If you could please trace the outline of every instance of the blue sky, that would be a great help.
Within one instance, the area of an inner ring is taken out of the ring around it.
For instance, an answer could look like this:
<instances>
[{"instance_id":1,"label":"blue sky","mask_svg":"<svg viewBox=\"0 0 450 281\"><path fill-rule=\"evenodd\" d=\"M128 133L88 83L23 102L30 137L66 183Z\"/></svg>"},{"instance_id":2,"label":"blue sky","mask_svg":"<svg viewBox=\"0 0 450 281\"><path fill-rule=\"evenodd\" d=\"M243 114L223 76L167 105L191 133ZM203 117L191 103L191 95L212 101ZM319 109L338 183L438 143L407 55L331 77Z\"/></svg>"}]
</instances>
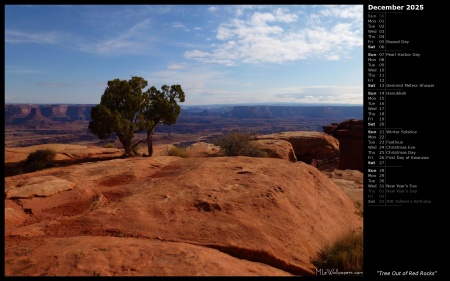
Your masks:
<instances>
[{"instance_id":1,"label":"blue sky","mask_svg":"<svg viewBox=\"0 0 450 281\"><path fill-rule=\"evenodd\" d=\"M330 5L265 5L259 6L241 5L5 5L5 103L72 104L98 104L109 80L115 79L128 80L133 76L140 76L157 88L166 85L180 84L186 95L185 105L253 103L292 103L363 104L363 5L334 6Z\"/></svg>"}]
</instances>

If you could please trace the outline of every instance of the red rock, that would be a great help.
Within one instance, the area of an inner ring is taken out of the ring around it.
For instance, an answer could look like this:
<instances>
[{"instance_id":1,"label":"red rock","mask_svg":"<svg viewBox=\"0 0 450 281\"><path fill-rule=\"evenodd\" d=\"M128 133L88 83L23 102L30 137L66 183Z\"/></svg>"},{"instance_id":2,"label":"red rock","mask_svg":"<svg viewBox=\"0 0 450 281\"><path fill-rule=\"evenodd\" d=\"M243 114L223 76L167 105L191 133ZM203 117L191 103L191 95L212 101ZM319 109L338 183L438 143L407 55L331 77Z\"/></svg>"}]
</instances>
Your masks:
<instances>
[{"instance_id":1,"label":"red rock","mask_svg":"<svg viewBox=\"0 0 450 281\"><path fill-rule=\"evenodd\" d=\"M258 140L266 139L283 140L290 142L294 150L297 160L314 166L320 170L324 171L333 170L338 167L338 158L340 153L339 146L339 141L335 138L327 134L321 132L307 131L298 131L296 132L286 132L271 134L257 136Z\"/></svg>"},{"instance_id":2,"label":"red rock","mask_svg":"<svg viewBox=\"0 0 450 281\"><path fill-rule=\"evenodd\" d=\"M339 164L338 169L345 170L345 169L356 170L363 172L364 166L363 160L364 146L364 133L363 120L350 119L345 121L338 124L334 124L327 126L323 126L324 132L334 137L339 140L340 145L340 149Z\"/></svg>"},{"instance_id":3,"label":"red rock","mask_svg":"<svg viewBox=\"0 0 450 281\"><path fill-rule=\"evenodd\" d=\"M218 275L223 276L254 275L315 275L315 268L310 262L322 247L331 243L348 231L362 231L362 218L356 214L356 208L349 196L326 175L311 165L271 158L229 157L189 158L156 156L121 158L56 167L32 173L5 178L5 186L12 186L35 177L53 176L75 183L75 188L49 196L20 199L18 206L32 211L31 219L20 222L5 221L5 273L9 276L36 276L40 275L71 276L108 275L123 276L175 276Z\"/></svg>"},{"instance_id":4,"label":"red rock","mask_svg":"<svg viewBox=\"0 0 450 281\"><path fill-rule=\"evenodd\" d=\"M295 153L292 146L290 142L283 140L261 139L252 142L257 144L260 148L268 154L268 157L282 159L294 162L298 161L297 160Z\"/></svg>"}]
</instances>

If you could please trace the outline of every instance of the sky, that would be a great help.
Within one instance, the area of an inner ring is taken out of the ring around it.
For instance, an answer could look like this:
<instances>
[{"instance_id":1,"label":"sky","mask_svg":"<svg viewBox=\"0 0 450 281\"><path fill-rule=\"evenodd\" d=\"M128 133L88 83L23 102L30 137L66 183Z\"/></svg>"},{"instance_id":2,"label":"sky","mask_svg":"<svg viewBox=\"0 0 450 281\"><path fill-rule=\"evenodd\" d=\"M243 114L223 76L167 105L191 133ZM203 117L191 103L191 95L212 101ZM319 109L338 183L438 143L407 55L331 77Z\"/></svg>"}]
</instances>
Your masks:
<instances>
[{"instance_id":1,"label":"sky","mask_svg":"<svg viewBox=\"0 0 450 281\"><path fill-rule=\"evenodd\" d=\"M108 82L115 79L130 80L134 75L146 79L149 85L159 89L164 85L180 84L186 96L184 105L283 103L294 104L363 104L363 5L357 5L215 5L5 5L5 103L58 104L99 104Z\"/></svg>"}]
</instances>

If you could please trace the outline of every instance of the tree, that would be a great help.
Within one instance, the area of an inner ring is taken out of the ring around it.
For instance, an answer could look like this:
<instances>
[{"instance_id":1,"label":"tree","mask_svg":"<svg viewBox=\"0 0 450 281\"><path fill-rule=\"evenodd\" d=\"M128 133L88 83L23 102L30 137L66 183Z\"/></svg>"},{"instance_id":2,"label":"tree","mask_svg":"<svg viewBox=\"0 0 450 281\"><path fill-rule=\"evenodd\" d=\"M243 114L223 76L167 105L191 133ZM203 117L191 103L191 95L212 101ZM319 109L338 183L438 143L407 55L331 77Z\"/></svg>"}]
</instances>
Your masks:
<instances>
[{"instance_id":1,"label":"tree","mask_svg":"<svg viewBox=\"0 0 450 281\"><path fill-rule=\"evenodd\" d=\"M145 121L142 113L142 109L148 106L149 100L148 92L143 92L143 90L149 83L142 78L134 76L129 81L117 79L108 81L106 88L99 104L91 109L91 121L89 123L89 130L101 139L107 139L113 132L117 135L124 148L126 155L136 154L135 148L139 142L133 145L132 143L135 133L139 132L145 129Z\"/></svg>"},{"instance_id":2,"label":"tree","mask_svg":"<svg viewBox=\"0 0 450 281\"><path fill-rule=\"evenodd\" d=\"M177 102L184 102L185 98L185 94L180 85L162 86L160 91L153 86L144 92L143 89L149 84L146 80L140 77L134 76L130 81L115 79L108 82L108 86L101 98L101 103L91 109L91 117L92 121L89 122L89 130L101 139L107 139L113 132L117 135L125 150L125 155L137 154L135 147L140 143L146 141L148 148L148 156L153 156L153 148L152 141L154 132L157 126L161 124L171 125L175 124L181 111L181 109ZM135 133L147 130L147 135L146 139L132 143Z\"/></svg>"},{"instance_id":3,"label":"tree","mask_svg":"<svg viewBox=\"0 0 450 281\"><path fill-rule=\"evenodd\" d=\"M163 85L160 92L154 86L149 89L148 92L149 103L147 104L142 112L145 120L145 128L147 131L147 136L148 156L153 156L153 135L156 128L159 124L171 125L176 123L181 110L181 109L177 102L185 102L185 94L180 85L173 85L171 86Z\"/></svg>"}]
</instances>

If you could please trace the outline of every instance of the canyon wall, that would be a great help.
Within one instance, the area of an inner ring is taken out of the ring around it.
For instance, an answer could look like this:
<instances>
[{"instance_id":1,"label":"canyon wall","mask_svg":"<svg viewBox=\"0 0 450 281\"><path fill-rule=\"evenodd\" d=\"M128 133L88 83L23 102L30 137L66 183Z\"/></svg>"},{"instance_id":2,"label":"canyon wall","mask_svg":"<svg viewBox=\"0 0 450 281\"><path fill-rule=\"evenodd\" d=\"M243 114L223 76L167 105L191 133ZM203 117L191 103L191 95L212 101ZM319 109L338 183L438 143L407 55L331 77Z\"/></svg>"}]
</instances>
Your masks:
<instances>
[{"instance_id":1,"label":"canyon wall","mask_svg":"<svg viewBox=\"0 0 450 281\"><path fill-rule=\"evenodd\" d=\"M5 105L5 125L12 124L30 124L32 123L45 124L49 122L68 122L80 120L90 120L90 110L95 105L62 105L64 104L51 105L18 104L11 104L9 105Z\"/></svg>"}]
</instances>

